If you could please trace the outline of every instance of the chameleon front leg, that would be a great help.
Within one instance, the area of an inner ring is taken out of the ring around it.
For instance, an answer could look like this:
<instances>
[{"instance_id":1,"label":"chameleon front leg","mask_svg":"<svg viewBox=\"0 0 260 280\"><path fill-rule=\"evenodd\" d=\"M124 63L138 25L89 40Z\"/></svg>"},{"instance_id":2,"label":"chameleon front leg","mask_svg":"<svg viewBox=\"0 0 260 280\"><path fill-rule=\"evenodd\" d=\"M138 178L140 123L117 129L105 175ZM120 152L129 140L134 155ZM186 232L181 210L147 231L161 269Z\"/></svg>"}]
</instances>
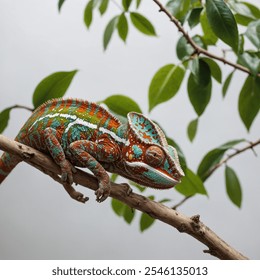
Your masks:
<instances>
[{"instance_id":1,"label":"chameleon front leg","mask_svg":"<svg viewBox=\"0 0 260 280\"><path fill-rule=\"evenodd\" d=\"M80 202L85 203L88 199L88 197L83 197L85 196L81 193L77 191L71 186L73 182L73 175L76 171L75 167L65 158L65 155L63 150L56 136L57 132L55 129L49 127L45 129L43 133L46 146L49 152L56 163L60 166L61 170L61 178L63 182L63 185L65 189L72 198Z\"/></svg>"},{"instance_id":2,"label":"chameleon front leg","mask_svg":"<svg viewBox=\"0 0 260 280\"><path fill-rule=\"evenodd\" d=\"M120 155L118 146L105 138L103 138L96 143L86 140L80 140L73 142L70 146L70 150L77 161L79 161L82 166L87 168L92 171L98 180L99 184L99 188L95 192L97 201L100 202L104 201L110 194L110 182L109 177L106 171L103 167L98 161L99 160L105 162L111 162L116 160Z\"/></svg>"}]
</instances>

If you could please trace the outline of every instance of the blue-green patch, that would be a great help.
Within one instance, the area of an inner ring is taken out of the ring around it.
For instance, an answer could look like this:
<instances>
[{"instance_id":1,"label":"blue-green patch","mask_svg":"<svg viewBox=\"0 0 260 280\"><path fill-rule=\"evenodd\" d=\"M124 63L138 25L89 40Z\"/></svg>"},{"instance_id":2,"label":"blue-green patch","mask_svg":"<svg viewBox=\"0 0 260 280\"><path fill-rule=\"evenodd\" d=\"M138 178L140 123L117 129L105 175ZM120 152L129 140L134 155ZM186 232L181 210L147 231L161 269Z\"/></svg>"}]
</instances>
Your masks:
<instances>
[{"instance_id":1,"label":"blue-green patch","mask_svg":"<svg viewBox=\"0 0 260 280\"><path fill-rule=\"evenodd\" d=\"M135 158L139 158L142 154L143 153L142 149L138 146L137 145L133 145L132 148L132 152L133 150L134 156Z\"/></svg>"}]
</instances>

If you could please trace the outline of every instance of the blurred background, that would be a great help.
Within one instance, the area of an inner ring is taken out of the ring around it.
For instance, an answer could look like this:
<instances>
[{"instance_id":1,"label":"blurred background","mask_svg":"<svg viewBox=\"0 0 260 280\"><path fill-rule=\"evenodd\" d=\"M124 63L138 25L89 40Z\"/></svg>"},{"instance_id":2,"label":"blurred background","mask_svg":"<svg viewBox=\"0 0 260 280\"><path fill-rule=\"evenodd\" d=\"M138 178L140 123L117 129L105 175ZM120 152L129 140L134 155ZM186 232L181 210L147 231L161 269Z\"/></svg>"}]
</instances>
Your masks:
<instances>
[{"instance_id":1,"label":"blurred background","mask_svg":"<svg viewBox=\"0 0 260 280\"><path fill-rule=\"evenodd\" d=\"M83 21L83 12L87 1L66 1L59 14L56 0L26 0L20 1L0 0L0 62L0 111L15 104L24 105L32 107L32 94L37 84L45 77L54 72L79 69L65 97L74 97L95 101L100 101L113 94L124 94L134 99L148 116L148 89L150 81L157 70L162 66L169 63L177 63L175 48L179 35L176 29L162 13L158 13L158 7L151 1L142 1L140 11L154 23L158 37L151 38L140 33L131 26L126 45L114 34L107 51L103 51L102 40L103 32L107 23L118 11L116 6L111 3L109 11L103 18L95 11L92 27L87 31ZM0 187L0 259L214 259L201 251L207 248L192 237L180 233L175 229L158 221L144 233L140 233L139 224L140 213L136 213L135 221L130 226L112 212L110 198L101 204L96 203L94 193L87 189L76 187L91 199L84 205L73 201L58 183L24 163L20 163ZM260 210L259 206L260 188L259 177L260 161L250 150L230 160L230 166L237 171L243 190L242 208L239 209L231 203L226 194L224 178L224 167L220 168L205 183L210 198L198 195L187 202L178 209L186 215L200 214L202 221L232 246L250 258L259 259L260 255ZM260 118L255 119L249 134L240 120L237 107L238 95L247 74L237 72L224 101L222 97L221 86L214 81L211 102L200 120L198 133L193 143L190 143L186 135L187 125L196 115L188 100L185 80L176 97L156 107L149 116L159 122L167 132L182 148L190 167L195 170L206 152L230 140L244 138L252 141L259 138ZM14 138L21 127L30 115L29 111L18 109L12 111L8 127L3 134L10 138ZM145 195L155 195L156 199L171 198L176 205L183 197L174 190L159 191L147 189ZM225 78L230 71L230 67L221 65ZM258 0L251 1L255 5L260 4ZM260 146L255 149L260 155Z\"/></svg>"}]
</instances>

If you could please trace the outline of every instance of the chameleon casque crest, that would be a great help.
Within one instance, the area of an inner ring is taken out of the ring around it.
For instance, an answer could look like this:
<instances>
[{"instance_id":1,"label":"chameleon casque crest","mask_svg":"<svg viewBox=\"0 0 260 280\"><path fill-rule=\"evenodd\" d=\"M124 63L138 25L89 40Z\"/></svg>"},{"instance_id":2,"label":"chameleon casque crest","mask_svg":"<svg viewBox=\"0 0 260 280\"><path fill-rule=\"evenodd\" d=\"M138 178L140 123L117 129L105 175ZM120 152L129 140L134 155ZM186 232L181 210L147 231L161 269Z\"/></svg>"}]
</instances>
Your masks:
<instances>
[{"instance_id":1,"label":"chameleon casque crest","mask_svg":"<svg viewBox=\"0 0 260 280\"><path fill-rule=\"evenodd\" d=\"M168 144L164 134L159 126L141 114L133 112L128 113L127 122L123 124L103 107L91 102L75 99L53 99L43 104L35 110L18 134L15 140L50 155L61 168L63 185L66 190L73 199L83 203L89 199L72 187L73 180L74 166L85 167L92 171L98 180L99 186L96 192L97 201L102 202L107 198L110 192L110 186L109 177L106 171L116 173L135 182L145 186L160 189L165 189L173 187L180 182L181 178L184 174L180 165L176 149ZM10 154L4 153L0 159L0 184L21 160Z\"/></svg>"}]
</instances>

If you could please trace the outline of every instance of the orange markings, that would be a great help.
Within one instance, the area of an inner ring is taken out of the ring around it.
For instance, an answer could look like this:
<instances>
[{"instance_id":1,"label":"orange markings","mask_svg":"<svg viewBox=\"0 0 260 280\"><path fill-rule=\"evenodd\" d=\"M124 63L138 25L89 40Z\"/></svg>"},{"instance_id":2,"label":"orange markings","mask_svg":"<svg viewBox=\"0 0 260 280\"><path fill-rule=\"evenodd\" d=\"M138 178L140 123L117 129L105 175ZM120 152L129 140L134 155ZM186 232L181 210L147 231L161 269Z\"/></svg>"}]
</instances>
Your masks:
<instances>
[{"instance_id":1,"label":"orange markings","mask_svg":"<svg viewBox=\"0 0 260 280\"><path fill-rule=\"evenodd\" d=\"M96 106L94 103L89 103L91 104L91 109L89 113L91 117L92 116L93 116L95 112Z\"/></svg>"},{"instance_id":2,"label":"orange markings","mask_svg":"<svg viewBox=\"0 0 260 280\"><path fill-rule=\"evenodd\" d=\"M56 107L58 100L56 99L54 99L49 109L51 111Z\"/></svg>"},{"instance_id":3,"label":"orange markings","mask_svg":"<svg viewBox=\"0 0 260 280\"><path fill-rule=\"evenodd\" d=\"M72 99L68 99L66 103L66 107L64 108L69 109L70 109L71 105L73 101Z\"/></svg>"}]
</instances>

